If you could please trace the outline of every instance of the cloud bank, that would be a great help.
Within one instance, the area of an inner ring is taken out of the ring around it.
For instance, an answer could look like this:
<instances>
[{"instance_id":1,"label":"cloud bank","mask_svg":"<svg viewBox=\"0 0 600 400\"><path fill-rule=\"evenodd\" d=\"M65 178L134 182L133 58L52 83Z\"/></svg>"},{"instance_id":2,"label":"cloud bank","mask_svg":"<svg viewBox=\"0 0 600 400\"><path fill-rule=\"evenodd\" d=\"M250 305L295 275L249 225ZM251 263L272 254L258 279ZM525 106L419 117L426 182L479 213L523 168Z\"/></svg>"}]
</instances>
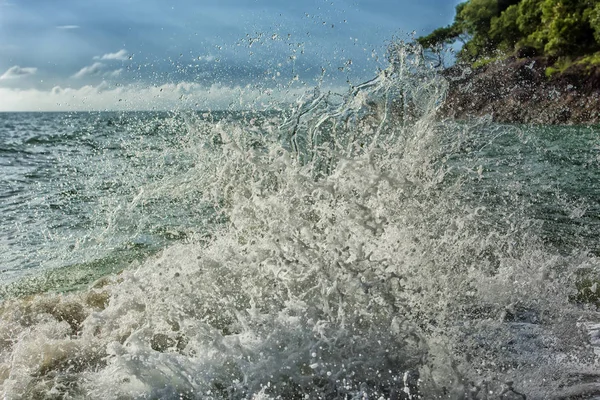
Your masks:
<instances>
[{"instance_id":1,"label":"cloud bank","mask_svg":"<svg viewBox=\"0 0 600 400\"><path fill-rule=\"evenodd\" d=\"M121 75L124 70L125 69L121 68L116 70L110 71L105 73L104 76L111 78L115 78L121 76Z\"/></svg>"},{"instance_id":2,"label":"cloud bank","mask_svg":"<svg viewBox=\"0 0 600 400\"><path fill-rule=\"evenodd\" d=\"M4 73L0 76L0 80L16 79L19 78L35 74L38 68L28 67L23 68L19 66L14 66L10 68Z\"/></svg>"},{"instance_id":3,"label":"cloud bank","mask_svg":"<svg viewBox=\"0 0 600 400\"><path fill-rule=\"evenodd\" d=\"M126 50L122 49L117 52L113 53L108 53L101 56L95 56L94 59L97 60L118 60L123 61L128 59L129 58Z\"/></svg>"},{"instance_id":4,"label":"cloud bank","mask_svg":"<svg viewBox=\"0 0 600 400\"><path fill-rule=\"evenodd\" d=\"M105 66L105 64L98 62L95 63L89 66L84 67L72 76L74 78L80 79L89 76L96 76L100 74L103 70Z\"/></svg>"},{"instance_id":5,"label":"cloud bank","mask_svg":"<svg viewBox=\"0 0 600 400\"><path fill-rule=\"evenodd\" d=\"M115 86L105 82L97 86L87 85L77 89L57 87L47 91L35 89L20 89L0 88L0 111L99 111L103 110L120 111L153 110L182 110L187 109L210 110L237 109L264 109L276 104L293 102L307 91L309 87L298 87L290 89L273 90L246 86L225 86L218 84L207 86L198 83L188 82L166 84L159 86L144 86L133 84L122 86ZM326 88L342 94L346 89L342 87Z\"/></svg>"}]
</instances>

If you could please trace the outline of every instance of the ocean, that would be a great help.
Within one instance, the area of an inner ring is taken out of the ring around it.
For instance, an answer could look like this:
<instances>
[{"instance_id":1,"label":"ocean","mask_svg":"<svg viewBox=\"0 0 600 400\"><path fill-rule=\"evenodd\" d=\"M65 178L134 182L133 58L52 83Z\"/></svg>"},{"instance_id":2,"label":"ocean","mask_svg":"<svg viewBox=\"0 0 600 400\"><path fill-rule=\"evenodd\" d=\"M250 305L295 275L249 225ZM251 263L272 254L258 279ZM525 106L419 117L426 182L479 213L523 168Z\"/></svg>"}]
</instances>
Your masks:
<instances>
[{"instance_id":1,"label":"ocean","mask_svg":"<svg viewBox=\"0 0 600 400\"><path fill-rule=\"evenodd\" d=\"M300 99L257 110L144 112L0 113L0 393L7 399L562 399L600 397L600 378L597 354L600 295L600 127L500 125L487 118L471 121L448 121L436 115L447 88L446 80L409 56L403 64L391 66L372 80L341 95L313 89Z\"/></svg>"}]
</instances>

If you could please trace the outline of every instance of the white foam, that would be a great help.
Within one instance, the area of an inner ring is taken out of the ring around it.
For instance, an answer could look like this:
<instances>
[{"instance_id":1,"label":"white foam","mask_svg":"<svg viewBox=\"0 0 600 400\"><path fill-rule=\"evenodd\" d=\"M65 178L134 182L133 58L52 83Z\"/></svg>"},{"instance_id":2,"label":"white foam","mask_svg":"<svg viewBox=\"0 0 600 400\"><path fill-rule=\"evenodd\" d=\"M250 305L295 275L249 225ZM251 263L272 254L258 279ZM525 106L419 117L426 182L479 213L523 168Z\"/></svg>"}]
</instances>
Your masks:
<instances>
[{"instance_id":1,"label":"white foam","mask_svg":"<svg viewBox=\"0 0 600 400\"><path fill-rule=\"evenodd\" d=\"M6 303L1 314L0 389L6 398L31 397L37 393L66 393L75 398L119 399L124 398L407 398L419 391L424 398L500 398L504 396L540 398L595 390L594 383L563 388L569 371L593 364L584 326L575 322L588 315L571 301L577 270L598 268L598 260L583 253L564 257L540 241L517 195L507 204L480 206L469 196L465 182L471 175L457 173L449 158L485 139L485 133L456 123L436 121L434 113L445 86L440 78L406 53L406 65L397 65L341 105L319 94L298 106L296 115L280 126L266 124L260 132L237 123L200 124L189 120L196 139L197 164L181 180L203 188L203 201L214 205L227 218L208 243L178 243L88 292L55 297L48 295ZM403 90L405 105L391 103L390 90Z\"/></svg>"}]
</instances>

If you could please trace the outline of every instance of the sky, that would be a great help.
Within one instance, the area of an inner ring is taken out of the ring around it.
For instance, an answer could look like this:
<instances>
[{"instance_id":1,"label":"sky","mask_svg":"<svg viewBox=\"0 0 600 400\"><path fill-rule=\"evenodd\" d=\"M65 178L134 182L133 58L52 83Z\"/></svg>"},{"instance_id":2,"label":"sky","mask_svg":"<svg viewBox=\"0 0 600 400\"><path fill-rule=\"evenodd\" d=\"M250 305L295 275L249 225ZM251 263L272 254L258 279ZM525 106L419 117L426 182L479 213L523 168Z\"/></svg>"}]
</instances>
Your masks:
<instances>
[{"instance_id":1,"label":"sky","mask_svg":"<svg viewBox=\"0 0 600 400\"><path fill-rule=\"evenodd\" d=\"M161 1L153 0L0 0L0 111L144 110L205 109L244 108L251 104L267 104L274 99L285 99L317 86L339 91L375 76L379 68L385 68L385 49L393 38L407 38L413 31L418 36L451 23L458 0L221 0L217 1L197 0Z\"/></svg>"}]
</instances>

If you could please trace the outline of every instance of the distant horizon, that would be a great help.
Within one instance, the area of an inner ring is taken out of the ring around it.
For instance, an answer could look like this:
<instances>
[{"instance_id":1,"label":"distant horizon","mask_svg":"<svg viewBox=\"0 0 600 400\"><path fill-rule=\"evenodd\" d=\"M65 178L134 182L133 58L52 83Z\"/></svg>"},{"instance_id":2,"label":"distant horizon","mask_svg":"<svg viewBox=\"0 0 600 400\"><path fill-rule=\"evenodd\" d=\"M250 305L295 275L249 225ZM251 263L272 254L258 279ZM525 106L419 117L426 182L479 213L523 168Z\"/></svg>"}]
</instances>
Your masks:
<instances>
[{"instance_id":1,"label":"distant horizon","mask_svg":"<svg viewBox=\"0 0 600 400\"><path fill-rule=\"evenodd\" d=\"M265 109L280 105L291 104L318 87L322 91L343 94L349 91L350 85L331 87L305 86L301 84L286 88L228 87L217 86L205 88L197 84L183 82L176 84L168 84L161 86L127 86L102 91L88 86L78 90L53 90L51 96L35 89L17 92L21 97L21 101L14 104L4 103L3 112L67 112L122 111L175 111L184 109L189 110L248 110ZM6 89L0 88L0 99L2 99ZM37 104L38 108L27 108L27 104Z\"/></svg>"},{"instance_id":2,"label":"distant horizon","mask_svg":"<svg viewBox=\"0 0 600 400\"><path fill-rule=\"evenodd\" d=\"M80 114L88 113L86 114L103 113L177 113L182 112L205 113L227 113L262 112L266 111L275 112L275 109L264 110L248 109L239 109L235 110L229 109L175 109L171 110L70 110L48 111L33 110L29 111L6 111L0 110L0 114L43 114L41 113L50 114Z\"/></svg>"}]
</instances>

